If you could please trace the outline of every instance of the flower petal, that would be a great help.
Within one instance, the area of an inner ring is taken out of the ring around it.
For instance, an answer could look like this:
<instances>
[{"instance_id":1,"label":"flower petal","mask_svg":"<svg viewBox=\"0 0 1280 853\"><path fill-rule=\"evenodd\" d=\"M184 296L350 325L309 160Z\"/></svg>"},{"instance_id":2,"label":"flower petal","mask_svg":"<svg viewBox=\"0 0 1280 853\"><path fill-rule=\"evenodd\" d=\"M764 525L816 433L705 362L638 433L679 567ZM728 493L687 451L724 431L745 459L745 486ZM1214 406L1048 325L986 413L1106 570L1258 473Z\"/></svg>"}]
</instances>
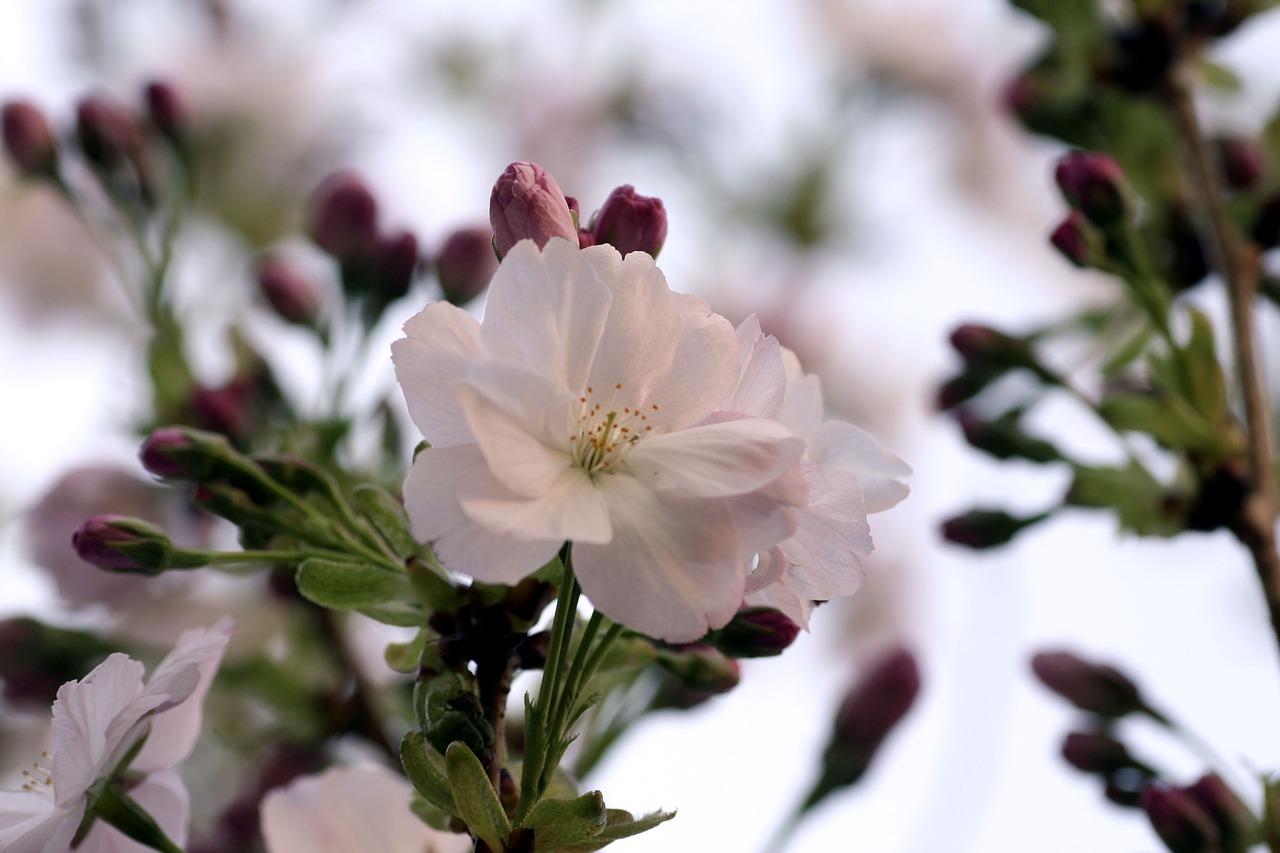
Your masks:
<instances>
[{"instance_id":1,"label":"flower petal","mask_svg":"<svg viewBox=\"0 0 1280 853\"><path fill-rule=\"evenodd\" d=\"M79 681L68 682L59 688L53 707L53 722L51 742L52 766L56 805L64 806L83 795L90 785L110 768L105 766L123 739L138 721L138 717L120 718L123 713L143 691L144 666L121 653L115 653Z\"/></svg>"},{"instance_id":2,"label":"flower petal","mask_svg":"<svg viewBox=\"0 0 1280 853\"><path fill-rule=\"evenodd\" d=\"M907 463L885 448L869 433L855 425L840 421L825 421L808 436L811 457L829 473L842 472L854 474L861 483L867 512L872 513L889 509L907 496L910 488L900 480L911 475L912 469Z\"/></svg>"},{"instance_id":3,"label":"flower petal","mask_svg":"<svg viewBox=\"0 0 1280 853\"><path fill-rule=\"evenodd\" d=\"M404 486L405 505L415 539L432 542L438 556L450 569L464 573L484 582L514 584L546 563L556 555L563 541L551 539L529 539L490 531L466 515L459 502L459 491L482 490L485 478L492 480L480 450L474 443L455 447L426 449L417 455Z\"/></svg>"},{"instance_id":4,"label":"flower petal","mask_svg":"<svg viewBox=\"0 0 1280 853\"><path fill-rule=\"evenodd\" d=\"M614 296L575 246L565 239L551 239L540 253L534 242L520 241L506 256L490 284L481 337L491 358L524 368L551 381L557 389L578 393L584 388Z\"/></svg>"},{"instance_id":5,"label":"flower petal","mask_svg":"<svg viewBox=\"0 0 1280 853\"><path fill-rule=\"evenodd\" d=\"M631 477L613 476L598 481L610 502L615 536L609 545L574 544L573 562L584 593L598 610L627 627L669 642L689 642L728 622L741 604L749 555L765 547L750 528L770 530L770 535L785 537L789 532L787 514L772 501L756 501L750 496L717 500L669 499L650 490ZM761 524L761 510L770 523Z\"/></svg>"},{"instance_id":6,"label":"flower petal","mask_svg":"<svg viewBox=\"0 0 1280 853\"><path fill-rule=\"evenodd\" d=\"M403 390L411 417L422 433L434 446L443 447L472 441L463 413L449 390L451 385L465 374L468 364L484 355L479 323L465 311L447 303L433 303L404 324L405 337L392 343L392 357L398 382Z\"/></svg>"},{"instance_id":7,"label":"flower petal","mask_svg":"<svg viewBox=\"0 0 1280 853\"><path fill-rule=\"evenodd\" d=\"M792 537L781 543L780 548L789 563L785 575L788 587L798 595L814 600L824 600L853 594L861 587L865 577L859 558L871 554L873 547L870 530L863 507L861 486L855 476L839 473L822 476L821 472L810 471L812 501L809 506L795 511L796 529Z\"/></svg>"},{"instance_id":8,"label":"flower petal","mask_svg":"<svg viewBox=\"0 0 1280 853\"><path fill-rule=\"evenodd\" d=\"M786 373L777 339L763 334L757 317L753 314L741 323L737 330L741 368L735 391L719 406L724 410L744 413L756 417L777 419L781 411L787 388Z\"/></svg>"},{"instance_id":9,"label":"flower petal","mask_svg":"<svg viewBox=\"0 0 1280 853\"><path fill-rule=\"evenodd\" d=\"M625 458L625 469L649 488L674 497L719 497L749 493L775 481L801 458L806 448L803 440L796 438L779 422L754 418L745 418L709 424L649 438L636 443Z\"/></svg>"},{"instance_id":10,"label":"flower petal","mask_svg":"<svg viewBox=\"0 0 1280 853\"><path fill-rule=\"evenodd\" d=\"M608 543L613 536L608 503L585 471L575 466L562 469L545 493L535 498L528 498L511 492L494 478L472 480L459 490L459 499L464 512L487 530L502 534L513 534L522 538L597 543Z\"/></svg>"},{"instance_id":11,"label":"flower petal","mask_svg":"<svg viewBox=\"0 0 1280 853\"><path fill-rule=\"evenodd\" d=\"M22 791L0 791L0 849L10 853L61 853L67 851L82 819L88 801L82 799L72 804L73 808L57 808L43 795Z\"/></svg>"}]
</instances>

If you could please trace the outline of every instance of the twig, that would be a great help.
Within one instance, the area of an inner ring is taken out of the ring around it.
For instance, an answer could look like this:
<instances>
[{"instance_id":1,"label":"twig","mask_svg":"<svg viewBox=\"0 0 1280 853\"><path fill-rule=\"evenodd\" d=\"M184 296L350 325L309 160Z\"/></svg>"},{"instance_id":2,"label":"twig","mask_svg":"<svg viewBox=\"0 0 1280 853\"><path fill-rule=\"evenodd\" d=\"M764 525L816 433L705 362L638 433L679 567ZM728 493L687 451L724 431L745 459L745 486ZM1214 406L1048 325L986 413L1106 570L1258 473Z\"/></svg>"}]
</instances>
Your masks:
<instances>
[{"instance_id":1,"label":"twig","mask_svg":"<svg viewBox=\"0 0 1280 853\"><path fill-rule=\"evenodd\" d=\"M1250 553L1265 594L1273 630L1280 645L1280 557L1277 553L1274 527L1276 515L1276 493L1271 442L1269 404L1256 349L1252 311L1258 292L1259 259L1257 250L1249 245L1229 220L1225 207L1223 189L1198 119L1191 93L1195 54L1190 52L1170 75L1168 93L1177 125L1186 148L1198 201L1210 224L1215 265L1225 280L1229 301L1236 364L1245 414L1250 481L1239 515L1231 525L1232 532Z\"/></svg>"}]
</instances>

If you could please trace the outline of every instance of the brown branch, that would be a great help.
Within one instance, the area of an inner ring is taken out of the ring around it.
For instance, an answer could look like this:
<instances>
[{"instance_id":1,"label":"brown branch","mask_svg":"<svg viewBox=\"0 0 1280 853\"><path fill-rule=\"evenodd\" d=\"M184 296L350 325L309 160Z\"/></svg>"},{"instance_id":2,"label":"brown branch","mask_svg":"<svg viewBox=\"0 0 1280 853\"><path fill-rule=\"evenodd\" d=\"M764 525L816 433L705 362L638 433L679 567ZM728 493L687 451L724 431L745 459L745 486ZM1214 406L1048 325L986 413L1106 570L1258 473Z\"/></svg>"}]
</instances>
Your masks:
<instances>
[{"instance_id":1,"label":"brown branch","mask_svg":"<svg viewBox=\"0 0 1280 853\"><path fill-rule=\"evenodd\" d=\"M1215 266L1224 279L1228 294L1236 364L1244 410L1250 474L1249 486L1237 519L1229 526L1239 541L1248 549L1263 587L1274 633L1280 645L1280 557L1277 553L1275 532L1276 498L1269 406L1265 384L1257 354L1252 311L1257 299L1259 279L1259 253L1232 224L1227 215L1222 184L1198 119L1192 95L1196 54L1190 51L1170 75L1168 96L1187 154L1199 206L1210 223Z\"/></svg>"}]
</instances>

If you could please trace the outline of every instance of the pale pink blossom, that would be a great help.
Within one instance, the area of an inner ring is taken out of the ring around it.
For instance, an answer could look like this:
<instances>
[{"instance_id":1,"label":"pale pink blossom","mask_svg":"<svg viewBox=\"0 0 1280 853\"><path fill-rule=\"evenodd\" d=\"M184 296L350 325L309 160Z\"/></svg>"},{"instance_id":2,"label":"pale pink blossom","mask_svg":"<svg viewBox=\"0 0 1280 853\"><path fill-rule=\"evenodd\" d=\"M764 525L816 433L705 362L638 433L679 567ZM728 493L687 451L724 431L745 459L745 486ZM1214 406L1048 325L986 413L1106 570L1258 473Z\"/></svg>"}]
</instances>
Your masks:
<instances>
[{"instance_id":1,"label":"pale pink blossom","mask_svg":"<svg viewBox=\"0 0 1280 853\"><path fill-rule=\"evenodd\" d=\"M269 853L353 853L357 851L377 851L381 853L465 853L473 847L470 836L438 831L424 824L409 808L413 788L405 779L380 766L329 768L322 773L297 779L285 787L273 790L264 798L261 809L263 835Z\"/></svg>"},{"instance_id":2,"label":"pale pink blossom","mask_svg":"<svg viewBox=\"0 0 1280 853\"><path fill-rule=\"evenodd\" d=\"M738 340L731 325L698 298L672 293L650 255L635 252L623 259L611 245L580 249L566 240L552 239L542 251L526 240L509 252L492 282L483 324L446 302L433 304L405 324L406 336L393 346L394 363L413 418L432 446L417 456L405 486L406 506L417 538L431 542L447 567L486 582L514 583L555 557L564 541L573 542L573 564L585 595L604 615L645 634L674 642L689 641L728 621L741 603L751 558L794 533L790 507L807 501L807 487L795 468L805 444L777 419L711 416L739 382Z\"/></svg>"},{"instance_id":3,"label":"pale pink blossom","mask_svg":"<svg viewBox=\"0 0 1280 853\"><path fill-rule=\"evenodd\" d=\"M759 561L748 582L748 603L775 607L806 628L812 602L851 595L861 587L865 574L860 560L873 550L867 514L889 509L903 499L909 490L903 480L912 470L863 429L843 421L825 420L821 387L816 375L804 373L796 356L772 337L764 335L754 315L742 323L737 330L741 363L739 383L722 405L725 410L777 420L806 442L806 455L801 467L809 488L808 506L794 508L795 530L792 536L759 554Z\"/></svg>"},{"instance_id":4,"label":"pale pink blossom","mask_svg":"<svg viewBox=\"0 0 1280 853\"><path fill-rule=\"evenodd\" d=\"M86 814L88 789L98 780L121 770L120 763L142 738L146 740L126 768L141 779L129 786L128 795L148 811L174 843L184 844L190 807L188 792L173 768L192 750L201 725L203 700L230 636L231 620L225 618L209 629L188 631L144 683L142 663L116 652L82 679L61 686L53 706L52 741L46 761L27 773L27 782L19 791L0 791L0 849L14 853L64 853ZM102 821L96 821L76 850L80 853L139 853L150 849L129 839Z\"/></svg>"}]
</instances>

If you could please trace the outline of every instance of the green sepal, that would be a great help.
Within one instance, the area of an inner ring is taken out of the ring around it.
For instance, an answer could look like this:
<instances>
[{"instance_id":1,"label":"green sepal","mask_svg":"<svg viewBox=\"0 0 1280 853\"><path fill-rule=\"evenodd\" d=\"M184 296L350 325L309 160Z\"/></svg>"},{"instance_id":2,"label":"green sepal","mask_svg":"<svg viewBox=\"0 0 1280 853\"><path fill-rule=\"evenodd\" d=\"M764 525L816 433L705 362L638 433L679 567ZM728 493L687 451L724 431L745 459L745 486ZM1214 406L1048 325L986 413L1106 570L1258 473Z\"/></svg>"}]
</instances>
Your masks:
<instances>
[{"instance_id":1,"label":"green sepal","mask_svg":"<svg viewBox=\"0 0 1280 853\"><path fill-rule=\"evenodd\" d=\"M412 535L407 517L402 503L383 487L375 484L361 484L353 490L354 501L358 510L370 521L378 533L400 558L407 560L418 553L419 546Z\"/></svg>"},{"instance_id":2,"label":"green sepal","mask_svg":"<svg viewBox=\"0 0 1280 853\"><path fill-rule=\"evenodd\" d=\"M102 820L129 838L162 853L184 853L164 832L154 818L114 782L104 778L95 782L87 792L88 803L83 820L72 843L73 849L87 835L96 819Z\"/></svg>"},{"instance_id":3,"label":"green sepal","mask_svg":"<svg viewBox=\"0 0 1280 853\"><path fill-rule=\"evenodd\" d=\"M599 850L613 842L645 832L675 817L676 812L655 811L637 818L627 811L619 809L607 809L606 826L590 842L570 847L561 848L561 853L589 853Z\"/></svg>"},{"instance_id":4,"label":"green sepal","mask_svg":"<svg viewBox=\"0 0 1280 853\"><path fill-rule=\"evenodd\" d=\"M404 627L416 627L425 624L426 615L419 605L407 576L362 563L337 561L319 558L311 558L303 562L297 572L297 583L300 593L315 604L337 610L354 610L385 624Z\"/></svg>"},{"instance_id":5,"label":"green sepal","mask_svg":"<svg viewBox=\"0 0 1280 853\"><path fill-rule=\"evenodd\" d=\"M544 798L536 804L520 826L533 831L535 853L550 853L579 846L595 839L607 824L607 811L600 791L592 791L574 799Z\"/></svg>"},{"instance_id":6,"label":"green sepal","mask_svg":"<svg viewBox=\"0 0 1280 853\"><path fill-rule=\"evenodd\" d=\"M448 783L460 816L466 823L472 834L483 841L493 851L501 851L511 833L509 820L487 775L479 760L467 746L460 742L451 743L446 752L445 761Z\"/></svg>"},{"instance_id":7,"label":"green sepal","mask_svg":"<svg viewBox=\"0 0 1280 853\"><path fill-rule=\"evenodd\" d=\"M456 832L455 826L458 819L453 815L441 809L426 799L418 792L414 790L409 803L410 809L417 817L433 829L444 832Z\"/></svg>"},{"instance_id":8,"label":"green sepal","mask_svg":"<svg viewBox=\"0 0 1280 853\"><path fill-rule=\"evenodd\" d=\"M423 732L414 730L407 733L402 740L400 748L400 756L402 764L409 779L417 791L428 803L450 814L458 815L459 811L450 788L450 784L440 760L427 743Z\"/></svg>"},{"instance_id":9,"label":"green sepal","mask_svg":"<svg viewBox=\"0 0 1280 853\"><path fill-rule=\"evenodd\" d=\"M426 641L427 629L420 629L411 641L400 643L389 643L384 653L384 659L388 666L395 671L405 674L415 674L419 668L419 663Z\"/></svg>"}]
</instances>

